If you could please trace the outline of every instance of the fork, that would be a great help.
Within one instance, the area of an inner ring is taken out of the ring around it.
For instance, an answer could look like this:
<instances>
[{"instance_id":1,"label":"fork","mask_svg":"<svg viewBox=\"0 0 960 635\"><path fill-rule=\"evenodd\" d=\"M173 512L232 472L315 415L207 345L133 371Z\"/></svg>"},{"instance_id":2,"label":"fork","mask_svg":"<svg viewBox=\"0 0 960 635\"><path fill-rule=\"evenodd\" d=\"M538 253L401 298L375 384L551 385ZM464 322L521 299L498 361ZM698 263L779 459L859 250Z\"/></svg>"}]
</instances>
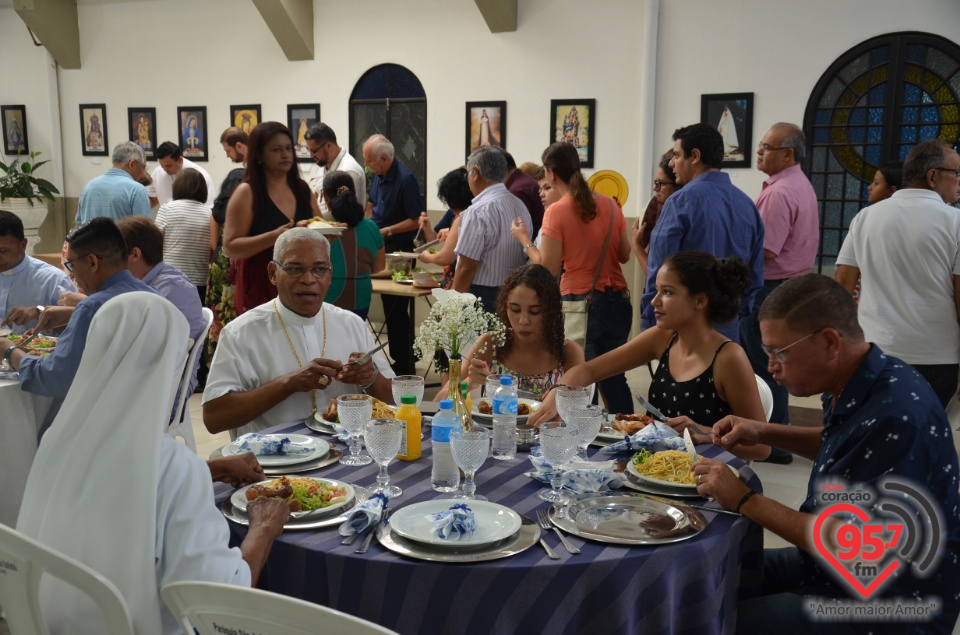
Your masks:
<instances>
[{"instance_id":1,"label":"fork","mask_svg":"<svg viewBox=\"0 0 960 635\"><path fill-rule=\"evenodd\" d=\"M580 549L571 544L561 531L551 523L545 510L539 509L537 512L537 521L542 530L546 531L553 529L559 538L566 550L571 554L580 554Z\"/></svg>"}]
</instances>

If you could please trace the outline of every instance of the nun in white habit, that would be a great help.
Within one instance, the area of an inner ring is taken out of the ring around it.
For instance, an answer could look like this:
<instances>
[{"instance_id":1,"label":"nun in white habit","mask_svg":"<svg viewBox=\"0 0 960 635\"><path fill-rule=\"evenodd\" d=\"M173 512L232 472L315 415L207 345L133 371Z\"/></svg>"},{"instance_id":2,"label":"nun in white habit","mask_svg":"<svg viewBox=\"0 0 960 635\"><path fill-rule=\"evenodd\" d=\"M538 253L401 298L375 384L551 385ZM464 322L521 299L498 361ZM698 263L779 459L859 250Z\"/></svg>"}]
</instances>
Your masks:
<instances>
[{"instance_id":1,"label":"nun in white habit","mask_svg":"<svg viewBox=\"0 0 960 635\"><path fill-rule=\"evenodd\" d=\"M268 522L258 531L253 528L241 548L228 548L229 528L215 506L210 472L203 460L163 433L174 395L174 379L186 359L189 326L179 310L159 295L134 291L110 300L98 311L91 324L85 351L74 382L56 419L40 445L28 479L17 530L92 567L112 581L121 590L139 635L181 632L159 596L160 586L178 580L202 580L250 586L252 562L255 579L283 522ZM52 634L105 633L98 611L85 594L47 575L41 587L41 607Z\"/></svg>"}]
</instances>

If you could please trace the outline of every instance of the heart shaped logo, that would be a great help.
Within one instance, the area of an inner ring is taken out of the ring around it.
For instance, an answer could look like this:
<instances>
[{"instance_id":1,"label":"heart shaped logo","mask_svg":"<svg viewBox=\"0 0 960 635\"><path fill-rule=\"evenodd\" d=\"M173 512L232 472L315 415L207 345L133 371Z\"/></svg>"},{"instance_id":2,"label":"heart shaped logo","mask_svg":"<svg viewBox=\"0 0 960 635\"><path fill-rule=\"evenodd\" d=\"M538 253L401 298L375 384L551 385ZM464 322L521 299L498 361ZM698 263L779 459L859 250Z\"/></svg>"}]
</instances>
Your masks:
<instances>
[{"instance_id":1,"label":"heart shaped logo","mask_svg":"<svg viewBox=\"0 0 960 635\"><path fill-rule=\"evenodd\" d=\"M882 571L878 571L878 567L870 567L876 574L874 580L866 586L845 567L822 541L822 526L831 515L842 513L849 513L856 516L865 523L870 520L870 516L864 511L853 505L844 503L830 506L818 515L813 530L813 537L816 548L825 561L835 568L852 589L861 595L864 599L868 599L902 564L899 559L894 558L884 567ZM893 543L888 544L878 543L885 549L892 547ZM857 553L863 548L858 545ZM879 555L872 559L877 559L883 555Z\"/></svg>"}]
</instances>

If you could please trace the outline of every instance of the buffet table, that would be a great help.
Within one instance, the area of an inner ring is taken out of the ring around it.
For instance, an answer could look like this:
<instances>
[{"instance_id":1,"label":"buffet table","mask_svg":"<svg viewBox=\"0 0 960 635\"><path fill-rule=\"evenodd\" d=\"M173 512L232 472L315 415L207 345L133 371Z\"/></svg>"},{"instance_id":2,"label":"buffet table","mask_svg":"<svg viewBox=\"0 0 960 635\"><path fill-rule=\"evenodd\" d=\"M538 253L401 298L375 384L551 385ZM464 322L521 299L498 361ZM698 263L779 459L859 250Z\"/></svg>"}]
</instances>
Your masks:
<instances>
[{"instance_id":1,"label":"buffet table","mask_svg":"<svg viewBox=\"0 0 960 635\"><path fill-rule=\"evenodd\" d=\"M22 390L18 381L14 379L0 379L0 410L3 414L0 425L0 516L0 522L11 527L15 526L27 479L38 445L39 432L56 414L57 406L62 400L39 396Z\"/></svg>"},{"instance_id":2,"label":"buffet table","mask_svg":"<svg viewBox=\"0 0 960 635\"><path fill-rule=\"evenodd\" d=\"M627 547L568 537L582 552L578 555L567 554L552 531L543 537L561 557L552 561L538 544L519 554L505 559L473 564L434 563L400 557L374 542L367 554L354 554L358 543L344 547L336 528L284 532L274 545L260 585L272 591L322 604L364 618L404 634L432 633L571 633L734 633L738 597L757 588L762 560L762 530L745 518L706 512L707 528L689 540L665 545ZM502 462L488 458L477 474L477 492L530 518L548 505L536 497L541 485L523 474L532 468L526 454L521 452L516 459ZM390 466L391 482L405 490L402 496L390 502L390 510L443 496L430 489L431 447L426 439L422 458L413 462L394 461ZM372 488L377 470L376 463L358 468L335 464L305 475L332 478ZM698 451L737 466L752 488L760 490L759 480L748 466L715 446L701 446ZM314 434L301 423L275 427L270 432ZM231 522L232 544L239 544L247 528ZM221 484L217 485L217 504L227 498L233 489Z\"/></svg>"}]
</instances>

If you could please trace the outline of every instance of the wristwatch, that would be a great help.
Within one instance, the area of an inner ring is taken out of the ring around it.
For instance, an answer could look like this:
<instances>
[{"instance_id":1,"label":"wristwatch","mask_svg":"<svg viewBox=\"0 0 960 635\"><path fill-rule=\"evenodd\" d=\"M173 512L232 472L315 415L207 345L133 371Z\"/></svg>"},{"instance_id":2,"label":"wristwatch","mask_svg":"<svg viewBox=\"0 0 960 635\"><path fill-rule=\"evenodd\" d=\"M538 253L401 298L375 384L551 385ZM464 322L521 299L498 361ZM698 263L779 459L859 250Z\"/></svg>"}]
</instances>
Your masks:
<instances>
[{"instance_id":1,"label":"wristwatch","mask_svg":"<svg viewBox=\"0 0 960 635\"><path fill-rule=\"evenodd\" d=\"M392 236L393 232L392 226L388 226L386 229L386 230L388 236Z\"/></svg>"},{"instance_id":2,"label":"wristwatch","mask_svg":"<svg viewBox=\"0 0 960 635\"><path fill-rule=\"evenodd\" d=\"M2 363L6 365L10 368L13 368L10 364L10 359L14 350L18 349L18 346L12 346L5 351L2 358Z\"/></svg>"},{"instance_id":3,"label":"wristwatch","mask_svg":"<svg viewBox=\"0 0 960 635\"><path fill-rule=\"evenodd\" d=\"M523 246L522 251L525 253L532 247L535 245L531 242L532 243L527 243L527 244Z\"/></svg>"},{"instance_id":4,"label":"wristwatch","mask_svg":"<svg viewBox=\"0 0 960 635\"><path fill-rule=\"evenodd\" d=\"M47 308L43 305L38 305L35 307L38 311L38 320L40 317L46 309Z\"/></svg>"}]
</instances>

